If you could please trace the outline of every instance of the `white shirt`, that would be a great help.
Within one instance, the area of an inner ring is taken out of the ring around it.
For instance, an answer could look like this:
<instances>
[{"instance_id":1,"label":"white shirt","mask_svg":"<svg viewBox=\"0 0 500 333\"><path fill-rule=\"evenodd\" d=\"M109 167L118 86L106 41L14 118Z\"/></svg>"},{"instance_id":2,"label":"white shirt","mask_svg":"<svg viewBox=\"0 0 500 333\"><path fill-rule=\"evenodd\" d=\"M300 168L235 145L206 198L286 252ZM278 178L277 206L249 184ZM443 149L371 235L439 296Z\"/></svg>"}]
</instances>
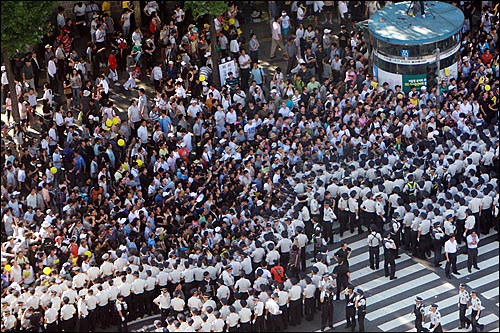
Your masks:
<instances>
[{"instance_id":1,"label":"white shirt","mask_svg":"<svg viewBox=\"0 0 500 333\"><path fill-rule=\"evenodd\" d=\"M449 239L449 240L445 242L445 248L444 246L445 252L450 253L456 253L457 251L457 244L456 239L453 243L451 239Z\"/></svg>"},{"instance_id":2,"label":"white shirt","mask_svg":"<svg viewBox=\"0 0 500 333\"><path fill-rule=\"evenodd\" d=\"M238 59L239 64L241 69L249 69L250 67L250 62L248 61L251 61L250 56L247 54L243 55L240 55Z\"/></svg>"},{"instance_id":3,"label":"white shirt","mask_svg":"<svg viewBox=\"0 0 500 333\"><path fill-rule=\"evenodd\" d=\"M479 241L480 241L479 237L476 235L475 237L471 234L467 236L467 245L469 249L477 249Z\"/></svg>"},{"instance_id":4,"label":"white shirt","mask_svg":"<svg viewBox=\"0 0 500 333\"><path fill-rule=\"evenodd\" d=\"M163 78L163 74L161 68L159 66L155 66L152 71L152 75L154 80L158 80L158 81L162 79Z\"/></svg>"}]
</instances>

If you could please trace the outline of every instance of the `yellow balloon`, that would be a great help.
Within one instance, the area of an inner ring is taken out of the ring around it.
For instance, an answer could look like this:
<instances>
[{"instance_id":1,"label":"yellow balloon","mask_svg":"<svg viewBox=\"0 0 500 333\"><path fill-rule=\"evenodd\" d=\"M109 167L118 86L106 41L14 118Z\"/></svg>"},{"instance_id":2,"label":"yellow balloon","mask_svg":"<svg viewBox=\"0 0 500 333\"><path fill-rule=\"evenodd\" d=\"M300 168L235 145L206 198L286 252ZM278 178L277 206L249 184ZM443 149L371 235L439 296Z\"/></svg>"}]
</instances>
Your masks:
<instances>
[{"instance_id":1,"label":"yellow balloon","mask_svg":"<svg viewBox=\"0 0 500 333\"><path fill-rule=\"evenodd\" d=\"M139 167L140 167L144 164L143 163L141 159L137 159L136 161Z\"/></svg>"},{"instance_id":2,"label":"yellow balloon","mask_svg":"<svg viewBox=\"0 0 500 333\"><path fill-rule=\"evenodd\" d=\"M241 28L238 28L237 31L238 35L239 35L243 34L243 32Z\"/></svg>"},{"instance_id":3,"label":"yellow balloon","mask_svg":"<svg viewBox=\"0 0 500 333\"><path fill-rule=\"evenodd\" d=\"M29 277L30 276L30 272L28 271L26 271L23 273L24 277Z\"/></svg>"},{"instance_id":4,"label":"yellow balloon","mask_svg":"<svg viewBox=\"0 0 500 333\"><path fill-rule=\"evenodd\" d=\"M5 266L5 270L8 272L10 272L12 268L10 264L6 264Z\"/></svg>"},{"instance_id":5,"label":"yellow balloon","mask_svg":"<svg viewBox=\"0 0 500 333\"><path fill-rule=\"evenodd\" d=\"M119 117L115 117L114 119L113 117L112 124L114 125L118 125L120 123L120 119Z\"/></svg>"},{"instance_id":6,"label":"yellow balloon","mask_svg":"<svg viewBox=\"0 0 500 333\"><path fill-rule=\"evenodd\" d=\"M228 22L229 22L230 25L234 25L235 23L235 19L234 18L230 18Z\"/></svg>"},{"instance_id":7,"label":"yellow balloon","mask_svg":"<svg viewBox=\"0 0 500 333\"><path fill-rule=\"evenodd\" d=\"M54 262L55 265L59 264L60 260L59 259L55 259Z\"/></svg>"},{"instance_id":8,"label":"yellow balloon","mask_svg":"<svg viewBox=\"0 0 500 333\"><path fill-rule=\"evenodd\" d=\"M125 145L125 141L123 139L119 139L117 142L118 146L123 147Z\"/></svg>"},{"instance_id":9,"label":"yellow balloon","mask_svg":"<svg viewBox=\"0 0 500 333\"><path fill-rule=\"evenodd\" d=\"M72 263L75 265L76 265L78 258L76 257L72 259Z\"/></svg>"},{"instance_id":10,"label":"yellow balloon","mask_svg":"<svg viewBox=\"0 0 500 333\"><path fill-rule=\"evenodd\" d=\"M128 171L129 169L129 168L128 164L124 163L123 162L122 166L124 170Z\"/></svg>"},{"instance_id":11,"label":"yellow balloon","mask_svg":"<svg viewBox=\"0 0 500 333\"><path fill-rule=\"evenodd\" d=\"M201 75L200 74L199 79L200 82L204 82L206 79L207 78L203 75Z\"/></svg>"},{"instance_id":12,"label":"yellow balloon","mask_svg":"<svg viewBox=\"0 0 500 333\"><path fill-rule=\"evenodd\" d=\"M84 252L85 255L90 258L92 255L91 251L88 250Z\"/></svg>"},{"instance_id":13,"label":"yellow balloon","mask_svg":"<svg viewBox=\"0 0 500 333\"><path fill-rule=\"evenodd\" d=\"M55 167L51 167L50 170L50 171L52 174L56 174L58 171L59 170Z\"/></svg>"},{"instance_id":14,"label":"yellow balloon","mask_svg":"<svg viewBox=\"0 0 500 333\"><path fill-rule=\"evenodd\" d=\"M43 273L46 275L50 275L52 271L50 267L46 267L43 269Z\"/></svg>"},{"instance_id":15,"label":"yellow balloon","mask_svg":"<svg viewBox=\"0 0 500 333\"><path fill-rule=\"evenodd\" d=\"M490 85L485 85L485 91L490 91L491 88Z\"/></svg>"},{"instance_id":16,"label":"yellow balloon","mask_svg":"<svg viewBox=\"0 0 500 333\"><path fill-rule=\"evenodd\" d=\"M229 26L228 25L224 25L223 28L223 29L227 31L229 28Z\"/></svg>"},{"instance_id":17,"label":"yellow balloon","mask_svg":"<svg viewBox=\"0 0 500 333\"><path fill-rule=\"evenodd\" d=\"M105 123L107 127L111 127L113 124L113 120L109 119L105 121Z\"/></svg>"}]
</instances>

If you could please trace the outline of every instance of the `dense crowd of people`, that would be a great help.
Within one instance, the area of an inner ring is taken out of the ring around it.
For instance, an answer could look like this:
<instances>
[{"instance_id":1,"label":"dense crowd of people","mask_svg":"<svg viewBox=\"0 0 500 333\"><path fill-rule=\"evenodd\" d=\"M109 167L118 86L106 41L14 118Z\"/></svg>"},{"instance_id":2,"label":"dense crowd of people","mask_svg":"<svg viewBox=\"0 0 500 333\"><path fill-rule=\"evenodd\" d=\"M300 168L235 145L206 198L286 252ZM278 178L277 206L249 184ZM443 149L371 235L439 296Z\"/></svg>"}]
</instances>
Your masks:
<instances>
[{"instance_id":1,"label":"dense crowd of people","mask_svg":"<svg viewBox=\"0 0 500 333\"><path fill-rule=\"evenodd\" d=\"M147 20L136 26L134 8L125 6L121 17L112 17L109 2L76 3L71 16L60 7L52 30L43 38L44 51L18 55L12 60L17 90L8 92L5 70L2 66L2 103L8 119L2 125L3 164L1 198L2 242L2 331L93 331L115 325L127 332L127 322L146 315L161 314L155 329L191 332L280 331L314 319L315 312L321 310L321 328L333 327L334 301L346 300L347 327L362 329L367 304L362 291L352 286L349 276L349 249L345 241L332 258L325 255L336 233L366 233L371 269L379 269L378 246L384 246L387 258L396 258L403 249L420 258L441 262L444 243L455 237L459 245L470 236L498 232L499 190L498 100L499 96L498 8L484 7L474 16L472 2L454 3L463 8L466 20L462 33L458 78L429 79L426 86L405 93L400 87L391 88L371 75L366 36L354 26L384 5L384 1L293 1L291 6L269 0L271 59L280 47L288 68L261 68L262 47L254 31L246 41L241 27L252 18L231 2L228 11L209 23L189 22L181 5L171 11L151 0L142 9ZM235 64L221 84L214 76L210 40L210 25L215 27L218 54ZM10 93L18 94L21 123L12 123ZM126 109L117 109L110 94L135 95ZM77 54L75 41L90 34L85 54ZM385 276L396 279L394 266L386 259ZM40 136L31 136L26 129L40 126ZM305 261L311 253L315 264L308 268ZM446 277L457 267L449 263ZM331 28L334 20L340 29Z\"/></svg>"}]
</instances>

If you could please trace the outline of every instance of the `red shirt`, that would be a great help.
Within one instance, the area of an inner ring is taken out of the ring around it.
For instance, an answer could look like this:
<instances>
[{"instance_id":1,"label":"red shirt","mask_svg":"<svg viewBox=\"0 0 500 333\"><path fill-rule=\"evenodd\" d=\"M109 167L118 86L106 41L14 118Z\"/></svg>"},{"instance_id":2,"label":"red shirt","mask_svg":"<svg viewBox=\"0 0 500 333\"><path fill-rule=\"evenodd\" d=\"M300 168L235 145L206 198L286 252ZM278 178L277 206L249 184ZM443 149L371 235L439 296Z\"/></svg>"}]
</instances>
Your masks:
<instances>
[{"instance_id":1,"label":"red shirt","mask_svg":"<svg viewBox=\"0 0 500 333\"><path fill-rule=\"evenodd\" d=\"M493 56L490 51L490 53L483 53L482 57L481 55L481 60L483 64L487 64L490 63L493 57Z\"/></svg>"},{"instance_id":2,"label":"red shirt","mask_svg":"<svg viewBox=\"0 0 500 333\"><path fill-rule=\"evenodd\" d=\"M109 56L108 60L109 66L110 69L113 70L117 69L117 61L115 55L111 53Z\"/></svg>"},{"instance_id":3,"label":"red shirt","mask_svg":"<svg viewBox=\"0 0 500 333\"><path fill-rule=\"evenodd\" d=\"M271 274L273 279L274 280L280 283L283 283L284 281L284 268L280 265L275 265L270 271Z\"/></svg>"}]
</instances>

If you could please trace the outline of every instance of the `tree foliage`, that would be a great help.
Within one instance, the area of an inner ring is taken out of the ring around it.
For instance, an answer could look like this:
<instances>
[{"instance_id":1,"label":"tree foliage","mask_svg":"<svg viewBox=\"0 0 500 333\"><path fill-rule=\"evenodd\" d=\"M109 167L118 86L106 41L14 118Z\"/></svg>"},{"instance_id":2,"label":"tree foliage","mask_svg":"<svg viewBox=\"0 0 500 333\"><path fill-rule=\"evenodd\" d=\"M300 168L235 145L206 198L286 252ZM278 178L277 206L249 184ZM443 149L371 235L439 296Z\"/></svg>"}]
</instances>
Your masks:
<instances>
[{"instance_id":1,"label":"tree foliage","mask_svg":"<svg viewBox=\"0 0 500 333\"><path fill-rule=\"evenodd\" d=\"M9 89L12 100L12 115L15 122L19 123L20 120L17 96L15 92L15 80L10 61L11 57L18 52L23 52L35 45L41 42L44 34L49 27L50 17L58 2L48 1L1 1L1 54L6 66L6 71L9 84Z\"/></svg>"},{"instance_id":2,"label":"tree foliage","mask_svg":"<svg viewBox=\"0 0 500 333\"><path fill-rule=\"evenodd\" d=\"M207 14L210 15L217 16L229 10L229 7L226 1L185 1L185 10L191 10L194 18L197 19Z\"/></svg>"},{"instance_id":3,"label":"tree foliage","mask_svg":"<svg viewBox=\"0 0 500 333\"><path fill-rule=\"evenodd\" d=\"M47 27L48 29L48 23L53 10L59 3L50 1L1 1L1 45L2 53L11 56L18 50L22 52L29 46L40 43Z\"/></svg>"},{"instance_id":4,"label":"tree foliage","mask_svg":"<svg viewBox=\"0 0 500 333\"><path fill-rule=\"evenodd\" d=\"M213 70L212 77L213 82L216 87L220 88L221 84L219 76L219 69L218 65L219 61L219 54L216 48L217 41L215 28L214 25L214 19L228 11L229 9L227 2L223 1L185 1L185 10L191 10L193 16L195 20L197 20L208 14L208 18L210 26L210 40L211 56L213 64L212 69Z\"/></svg>"}]
</instances>

